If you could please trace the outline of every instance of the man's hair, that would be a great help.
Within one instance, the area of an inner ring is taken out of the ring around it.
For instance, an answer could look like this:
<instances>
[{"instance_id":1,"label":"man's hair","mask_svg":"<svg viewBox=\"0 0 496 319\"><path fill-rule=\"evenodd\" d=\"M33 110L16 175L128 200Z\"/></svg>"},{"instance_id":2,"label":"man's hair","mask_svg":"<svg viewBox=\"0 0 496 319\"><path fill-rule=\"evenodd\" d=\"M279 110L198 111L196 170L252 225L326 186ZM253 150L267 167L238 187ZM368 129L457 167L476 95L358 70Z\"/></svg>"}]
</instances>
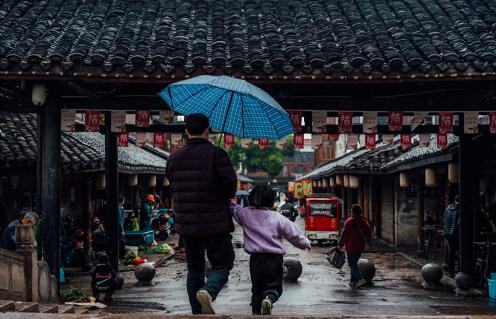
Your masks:
<instances>
[{"instance_id":1,"label":"man's hair","mask_svg":"<svg viewBox=\"0 0 496 319\"><path fill-rule=\"evenodd\" d=\"M257 208L261 208L263 207L270 208L274 207L275 193L269 186L265 185L256 185L250 193L248 197L249 204Z\"/></svg>"},{"instance_id":2,"label":"man's hair","mask_svg":"<svg viewBox=\"0 0 496 319\"><path fill-rule=\"evenodd\" d=\"M37 225L39 221L39 215L37 213L33 212L27 212L23 217L22 219L30 219L34 220L34 225Z\"/></svg>"},{"instance_id":3,"label":"man's hair","mask_svg":"<svg viewBox=\"0 0 496 319\"><path fill-rule=\"evenodd\" d=\"M209 126L209 119L204 115L200 113L195 113L186 117L185 121L186 123L186 128L190 135L201 135Z\"/></svg>"},{"instance_id":4,"label":"man's hair","mask_svg":"<svg viewBox=\"0 0 496 319\"><path fill-rule=\"evenodd\" d=\"M359 215L361 215L363 213L362 209L359 204L354 204L352 207L352 214Z\"/></svg>"},{"instance_id":5,"label":"man's hair","mask_svg":"<svg viewBox=\"0 0 496 319\"><path fill-rule=\"evenodd\" d=\"M103 254L98 257L98 263L103 264L108 264L109 262L109 256L105 254Z\"/></svg>"}]
</instances>

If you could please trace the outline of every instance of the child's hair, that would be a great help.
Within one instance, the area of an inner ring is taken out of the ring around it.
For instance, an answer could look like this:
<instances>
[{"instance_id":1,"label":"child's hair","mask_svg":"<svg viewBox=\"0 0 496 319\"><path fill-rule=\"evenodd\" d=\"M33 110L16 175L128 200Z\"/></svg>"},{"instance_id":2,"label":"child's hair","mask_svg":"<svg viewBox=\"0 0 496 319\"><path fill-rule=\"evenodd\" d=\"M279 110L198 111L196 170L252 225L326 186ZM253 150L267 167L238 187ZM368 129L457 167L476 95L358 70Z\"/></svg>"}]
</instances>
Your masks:
<instances>
[{"instance_id":1,"label":"child's hair","mask_svg":"<svg viewBox=\"0 0 496 319\"><path fill-rule=\"evenodd\" d=\"M274 206L274 202L276 194L269 186L265 185L258 185L253 188L248 197L249 204L257 208L264 208L262 207L271 208Z\"/></svg>"},{"instance_id":2,"label":"child's hair","mask_svg":"<svg viewBox=\"0 0 496 319\"><path fill-rule=\"evenodd\" d=\"M108 264L109 262L109 256L105 254L98 256L98 263L103 264Z\"/></svg>"}]
</instances>

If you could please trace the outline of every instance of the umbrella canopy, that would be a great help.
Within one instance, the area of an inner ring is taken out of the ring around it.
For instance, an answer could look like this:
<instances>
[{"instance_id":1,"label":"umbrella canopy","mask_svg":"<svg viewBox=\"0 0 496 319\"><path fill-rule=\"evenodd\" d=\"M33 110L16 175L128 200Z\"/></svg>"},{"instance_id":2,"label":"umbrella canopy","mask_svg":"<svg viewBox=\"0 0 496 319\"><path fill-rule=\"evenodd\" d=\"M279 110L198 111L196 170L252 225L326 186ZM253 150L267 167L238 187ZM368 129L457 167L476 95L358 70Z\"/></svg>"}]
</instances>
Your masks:
<instances>
[{"instance_id":1,"label":"umbrella canopy","mask_svg":"<svg viewBox=\"0 0 496 319\"><path fill-rule=\"evenodd\" d=\"M207 116L210 122L210 127L243 138L266 138L276 140L294 132L291 122L287 113L269 94L257 87L243 80L225 76L215 76L203 75L172 84L159 93L164 100L175 112L185 115L196 113L201 113Z\"/></svg>"}]
</instances>

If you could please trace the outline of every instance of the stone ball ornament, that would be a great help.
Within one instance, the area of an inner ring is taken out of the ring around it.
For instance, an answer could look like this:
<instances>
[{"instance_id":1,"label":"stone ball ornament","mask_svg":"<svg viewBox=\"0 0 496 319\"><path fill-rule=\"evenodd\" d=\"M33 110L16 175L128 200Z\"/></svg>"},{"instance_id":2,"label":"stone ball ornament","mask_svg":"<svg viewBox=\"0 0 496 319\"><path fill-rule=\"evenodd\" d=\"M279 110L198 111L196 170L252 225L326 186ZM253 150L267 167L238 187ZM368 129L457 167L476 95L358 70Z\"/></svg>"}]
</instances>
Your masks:
<instances>
[{"instance_id":1,"label":"stone ball ornament","mask_svg":"<svg viewBox=\"0 0 496 319\"><path fill-rule=\"evenodd\" d=\"M421 273L423 280L427 283L434 284L438 284L441 279L443 275L443 271L441 266L435 263L428 263L422 267Z\"/></svg>"},{"instance_id":2,"label":"stone ball ornament","mask_svg":"<svg viewBox=\"0 0 496 319\"><path fill-rule=\"evenodd\" d=\"M463 290L467 290L474 287L475 285L475 279L473 275L459 272L461 273L456 274L455 279L456 284L459 289Z\"/></svg>"},{"instance_id":3,"label":"stone ball ornament","mask_svg":"<svg viewBox=\"0 0 496 319\"><path fill-rule=\"evenodd\" d=\"M286 257L283 259L284 275L285 280L292 282L297 282L302 273L302 266L301 262L297 259L292 257Z\"/></svg>"},{"instance_id":4,"label":"stone ball ornament","mask_svg":"<svg viewBox=\"0 0 496 319\"><path fill-rule=\"evenodd\" d=\"M364 278L368 283L371 283L376 274L376 270L375 266L373 262L367 259L363 258L360 258L358 262L358 267Z\"/></svg>"},{"instance_id":5,"label":"stone ball ornament","mask_svg":"<svg viewBox=\"0 0 496 319\"><path fill-rule=\"evenodd\" d=\"M138 265L135 271L135 276L138 281L138 284L143 285L152 285L152 281L156 274L154 263L149 262Z\"/></svg>"}]
</instances>

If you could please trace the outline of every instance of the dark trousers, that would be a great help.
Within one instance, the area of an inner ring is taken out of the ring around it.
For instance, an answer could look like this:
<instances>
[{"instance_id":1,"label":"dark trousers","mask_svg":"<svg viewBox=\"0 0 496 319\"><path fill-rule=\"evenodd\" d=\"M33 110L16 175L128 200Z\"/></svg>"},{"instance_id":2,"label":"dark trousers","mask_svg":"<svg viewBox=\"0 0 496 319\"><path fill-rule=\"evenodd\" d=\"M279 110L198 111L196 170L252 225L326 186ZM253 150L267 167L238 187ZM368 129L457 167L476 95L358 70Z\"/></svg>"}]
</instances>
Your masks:
<instances>
[{"instance_id":1,"label":"dark trousers","mask_svg":"<svg viewBox=\"0 0 496 319\"><path fill-rule=\"evenodd\" d=\"M347 252L348 263L350 268L351 275L350 276L350 282L356 283L357 282L362 279L363 279L363 276L358 267L358 262L360 258L361 254L361 252Z\"/></svg>"},{"instance_id":2,"label":"dark trousers","mask_svg":"<svg viewBox=\"0 0 496 319\"><path fill-rule=\"evenodd\" d=\"M282 286L283 278L283 255L264 253L258 253L256 254L251 254L250 259L250 271L252 286L252 296L251 305L253 314L261 314L261 304L264 298L268 297L274 304L282 294L283 290Z\"/></svg>"},{"instance_id":3,"label":"dark trousers","mask_svg":"<svg viewBox=\"0 0 496 319\"><path fill-rule=\"evenodd\" d=\"M447 250L446 263L448 266L448 273L453 274L455 270L456 252L457 254L459 243L458 238L458 234L456 231L454 234L446 236L447 246Z\"/></svg>"},{"instance_id":4,"label":"dark trousers","mask_svg":"<svg viewBox=\"0 0 496 319\"><path fill-rule=\"evenodd\" d=\"M201 289L207 290L214 300L222 288L227 283L230 271L233 267L235 256L234 250L232 244L232 236L228 234L224 235L208 236L183 236L184 244L186 250L188 274L187 279L187 290L193 314L201 314L201 306L196 299L196 293ZM205 283L205 252L212 268L207 281Z\"/></svg>"},{"instance_id":5,"label":"dark trousers","mask_svg":"<svg viewBox=\"0 0 496 319\"><path fill-rule=\"evenodd\" d=\"M91 283L93 295L96 299L99 299L100 297L100 293L105 293L105 297L111 297L115 291L116 289L116 284L112 284L107 290L102 290L98 289L94 283L94 282Z\"/></svg>"}]
</instances>

